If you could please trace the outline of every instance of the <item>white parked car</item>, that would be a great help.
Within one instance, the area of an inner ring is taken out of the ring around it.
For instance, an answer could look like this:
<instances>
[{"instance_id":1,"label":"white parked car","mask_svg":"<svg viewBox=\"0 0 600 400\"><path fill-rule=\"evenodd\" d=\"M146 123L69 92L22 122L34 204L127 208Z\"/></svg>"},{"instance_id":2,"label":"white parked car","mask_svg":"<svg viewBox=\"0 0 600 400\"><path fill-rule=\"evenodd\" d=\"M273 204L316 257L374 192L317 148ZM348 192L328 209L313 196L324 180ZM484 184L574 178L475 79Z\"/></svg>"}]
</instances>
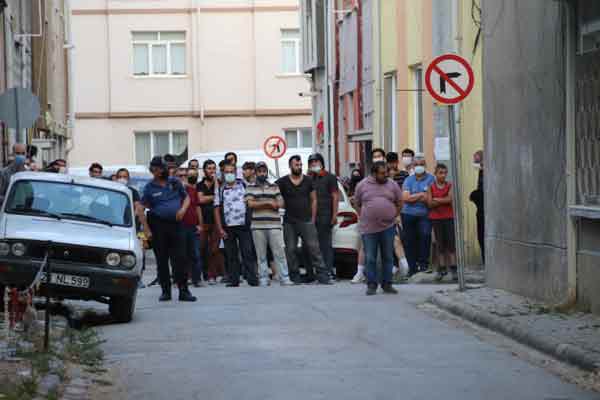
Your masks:
<instances>
[{"instance_id":1,"label":"white parked car","mask_svg":"<svg viewBox=\"0 0 600 400\"><path fill-rule=\"evenodd\" d=\"M349 273L354 273L357 263L358 252L360 247L360 242L361 238L358 229L358 214L351 204L350 199L345 190L342 184L338 180L338 185L340 196L338 211L338 224L334 227L333 238L333 246L335 254L335 263L338 268L338 274L341 274L339 264L347 265L350 269Z\"/></svg>"},{"instance_id":2,"label":"white parked car","mask_svg":"<svg viewBox=\"0 0 600 400\"><path fill-rule=\"evenodd\" d=\"M125 185L105 180L50 173L24 172L13 175L0 216L0 283L25 288L33 281L47 254L51 269L51 275L44 274L42 293L49 289L52 297L62 299L94 300L109 304L109 311L117 322L130 322L134 313L138 283L141 277L142 263L142 249L136 233L135 216L131 192Z\"/></svg>"}]
</instances>

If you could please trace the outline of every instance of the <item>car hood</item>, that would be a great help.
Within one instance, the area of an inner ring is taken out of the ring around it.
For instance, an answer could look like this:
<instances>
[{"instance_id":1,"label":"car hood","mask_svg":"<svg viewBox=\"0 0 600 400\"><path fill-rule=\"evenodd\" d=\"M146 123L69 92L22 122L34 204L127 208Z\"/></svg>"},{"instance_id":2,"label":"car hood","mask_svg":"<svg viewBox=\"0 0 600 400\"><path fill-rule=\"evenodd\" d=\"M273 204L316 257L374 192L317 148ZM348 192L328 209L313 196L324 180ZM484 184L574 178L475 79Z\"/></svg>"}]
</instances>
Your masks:
<instances>
[{"instance_id":1,"label":"car hood","mask_svg":"<svg viewBox=\"0 0 600 400\"><path fill-rule=\"evenodd\" d=\"M132 234L130 228L112 227L84 222L69 220L56 220L42 217L38 217L3 214L3 238L42 241L49 241L60 243L128 251L132 249Z\"/></svg>"}]
</instances>

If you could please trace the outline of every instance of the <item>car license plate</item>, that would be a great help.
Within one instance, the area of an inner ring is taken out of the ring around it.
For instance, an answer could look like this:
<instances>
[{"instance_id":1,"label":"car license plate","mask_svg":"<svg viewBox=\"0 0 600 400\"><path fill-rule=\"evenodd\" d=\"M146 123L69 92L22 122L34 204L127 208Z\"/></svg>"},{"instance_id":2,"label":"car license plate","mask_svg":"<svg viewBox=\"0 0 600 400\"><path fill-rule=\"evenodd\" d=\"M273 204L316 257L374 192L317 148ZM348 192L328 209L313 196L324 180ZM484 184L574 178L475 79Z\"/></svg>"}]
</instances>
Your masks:
<instances>
[{"instance_id":1,"label":"car license plate","mask_svg":"<svg viewBox=\"0 0 600 400\"><path fill-rule=\"evenodd\" d=\"M89 288L90 284L90 278L86 277L71 275L56 273L52 273L50 283L55 285L64 286L76 287L83 288ZM42 282L45 283L47 282L47 274L42 275Z\"/></svg>"}]
</instances>

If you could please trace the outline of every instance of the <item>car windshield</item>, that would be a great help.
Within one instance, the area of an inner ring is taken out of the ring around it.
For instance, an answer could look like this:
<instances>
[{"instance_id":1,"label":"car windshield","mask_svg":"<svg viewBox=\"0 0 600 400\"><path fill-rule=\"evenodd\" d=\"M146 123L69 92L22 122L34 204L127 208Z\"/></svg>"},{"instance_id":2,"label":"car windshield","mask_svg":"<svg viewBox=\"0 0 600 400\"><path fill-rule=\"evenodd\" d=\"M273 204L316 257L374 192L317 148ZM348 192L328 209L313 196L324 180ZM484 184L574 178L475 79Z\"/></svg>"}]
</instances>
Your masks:
<instances>
[{"instance_id":1,"label":"car windshield","mask_svg":"<svg viewBox=\"0 0 600 400\"><path fill-rule=\"evenodd\" d=\"M121 192L95 187L68 183L28 180L21 180L14 184L8 197L5 209L7 213L44 216L60 219L64 218L108 225L131 226L132 222L132 215L129 197Z\"/></svg>"}]
</instances>

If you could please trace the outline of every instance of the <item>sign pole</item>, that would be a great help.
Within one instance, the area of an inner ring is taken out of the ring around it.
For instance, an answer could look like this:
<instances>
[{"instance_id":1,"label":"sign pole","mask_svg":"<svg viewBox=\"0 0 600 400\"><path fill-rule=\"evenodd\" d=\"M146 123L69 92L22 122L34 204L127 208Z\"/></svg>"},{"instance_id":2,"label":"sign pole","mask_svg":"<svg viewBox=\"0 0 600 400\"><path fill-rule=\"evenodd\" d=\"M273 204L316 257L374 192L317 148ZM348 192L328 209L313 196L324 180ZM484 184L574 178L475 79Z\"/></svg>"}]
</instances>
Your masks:
<instances>
[{"instance_id":1,"label":"sign pole","mask_svg":"<svg viewBox=\"0 0 600 400\"><path fill-rule=\"evenodd\" d=\"M454 104L447 107L448 112L449 132L449 139L451 151L451 169L453 182L452 186L453 190L453 207L455 215L455 230L456 252L456 258L458 270L458 278L460 291L466 291L465 276L465 258L463 228L463 218L461 196L459 180L459 157L460 153L458 147L458 140L456 132L455 113Z\"/></svg>"},{"instance_id":2,"label":"sign pole","mask_svg":"<svg viewBox=\"0 0 600 400\"><path fill-rule=\"evenodd\" d=\"M280 177L279 160L280 159L275 159L275 163L276 175L279 180Z\"/></svg>"}]
</instances>

